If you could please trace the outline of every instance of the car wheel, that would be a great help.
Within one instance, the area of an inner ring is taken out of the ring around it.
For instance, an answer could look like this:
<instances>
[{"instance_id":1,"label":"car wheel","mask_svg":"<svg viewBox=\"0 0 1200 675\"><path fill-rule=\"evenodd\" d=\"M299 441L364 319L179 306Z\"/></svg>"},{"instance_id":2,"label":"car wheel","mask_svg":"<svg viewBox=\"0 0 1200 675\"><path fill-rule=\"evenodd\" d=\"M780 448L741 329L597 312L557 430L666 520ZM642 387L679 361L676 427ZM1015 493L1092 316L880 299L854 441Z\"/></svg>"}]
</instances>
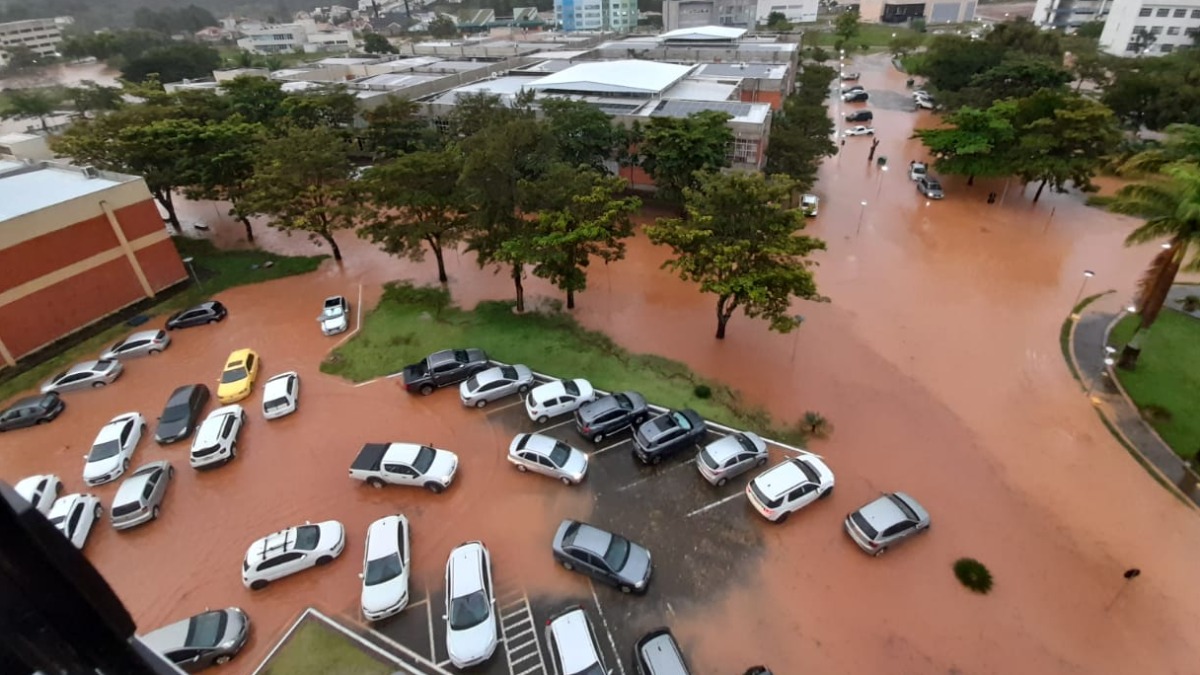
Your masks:
<instances>
[{"instance_id":1,"label":"car wheel","mask_svg":"<svg viewBox=\"0 0 1200 675\"><path fill-rule=\"evenodd\" d=\"M881 547L872 553L873 557L879 557L883 555L888 551L887 547Z\"/></svg>"},{"instance_id":2,"label":"car wheel","mask_svg":"<svg viewBox=\"0 0 1200 675\"><path fill-rule=\"evenodd\" d=\"M100 504L95 504L93 514L95 519L100 519L104 510Z\"/></svg>"},{"instance_id":3,"label":"car wheel","mask_svg":"<svg viewBox=\"0 0 1200 675\"><path fill-rule=\"evenodd\" d=\"M761 467L765 465L767 463L768 459L767 457L760 457L756 462L756 467Z\"/></svg>"},{"instance_id":4,"label":"car wheel","mask_svg":"<svg viewBox=\"0 0 1200 675\"><path fill-rule=\"evenodd\" d=\"M330 556L326 555L317 559L315 564L318 566L323 566L329 564L334 559Z\"/></svg>"},{"instance_id":5,"label":"car wheel","mask_svg":"<svg viewBox=\"0 0 1200 675\"><path fill-rule=\"evenodd\" d=\"M536 423L540 424L544 424L549 420L548 416L544 415L537 417Z\"/></svg>"},{"instance_id":6,"label":"car wheel","mask_svg":"<svg viewBox=\"0 0 1200 675\"><path fill-rule=\"evenodd\" d=\"M175 472L173 466L169 466L168 469L167 474L168 480L173 479Z\"/></svg>"},{"instance_id":7,"label":"car wheel","mask_svg":"<svg viewBox=\"0 0 1200 675\"><path fill-rule=\"evenodd\" d=\"M153 355L160 354L162 350L158 349L150 349L148 353L149 355Z\"/></svg>"},{"instance_id":8,"label":"car wheel","mask_svg":"<svg viewBox=\"0 0 1200 675\"><path fill-rule=\"evenodd\" d=\"M562 561L561 563L563 568L568 571L572 571L575 569L574 568L573 564L567 561Z\"/></svg>"},{"instance_id":9,"label":"car wheel","mask_svg":"<svg viewBox=\"0 0 1200 675\"><path fill-rule=\"evenodd\" d=\"M653 465L657 465L661 463L662 459L662 457L658 455L656 455L651 458L650 463Z\"/></svg>"},{"instance_id":10,"label":"car wheel","mask_svg":"<svg viewBox=\"0 0 1200 675\"><path fill-rule=\"evenodd\" d=\"M91 387L95 388L99 388L104 387L106 383L102 381L99 381L92 383Z\"/></svg>"},{"instance_id":11,"label":"car wheel","mask_svg":"<svg viewBox=\"0 0 1200 675\"><path fill-rule=\"evenodd\" d=\"M600 443L604 440L605 436L603 433L598 433L593 436L592 441L594 443Z\"/></svg>"},{"instance_id":12,"label":"car wheel","mask_svg":"<svg viewBox=\"0 0 1200 675\"><path fill-rule=\"evenodd\" d=\"M160 515L160 507L156 505L152 510L152 520L157 520Z\"/></svg>"},{"instance_id":13,"label":"car wheel","mask_svg":"<svg viewBox=\"0 0 1200 675\"><path fill-rule=\"evenodd\" d=\"M236 442L232 444L231 443L230 452L230 457L231 459L236 457L237 455L237 446Z\"/></svg>"},{"instance_id":14,"label":"car wheel","mask_svg":"<svg viewBox=\"0 0 1200 675\"><path fill-rule=\"evenodd\" d=\"M623 594L628 594L632 593L632 588L628 586L624 585L619 586L620 590Z\"/></svg>"},{"instance_id":15,"label":"car wheel","mask_svg":"<svg viewBox=\"0 0 1200 675\"><path fill-rule=\"evenodd\" d=\"M377 477L369 477L366 482L370 486L378 489L384 487L384 481Z\"/></svg>"},{"instance_id":16,"label":"car wheel","mask_svg":"<svg viewBox=\"0 0 1200 675\"><path fill-rule=\"evenodd\" d=\"M425 485L426 488L435 494L441 493L445 489L442 485L438 483L430 482Z\"/></svg>"},{"instance_id":17,"label":"car wheel","mask_svg":"<svg viewBox=\"0 0 1200 675\"><path fill-rule=\"evenodd\" d=\"M215 322L219 320L216 318L210 318L204 323L209 324L213 323Z\"/></svg>"},{"instance_id":18,"label":"car wheel","mask_svg":"<svg viewBox=\"0 0 1200 675\"><path fill-rule=\"evenodd\" d=\"M573 484L572 480L570 478L566 477L561 477L560 479L564 484L569 486Z\"/></svg>"},{"instance_id":19,"label":"car wheel","mask_svg":"<svg viewBox=\"0 0 1200 675\"><path fill-rule=\"evenodd\" d=\"M717 481L715 485L718 487L722 487L728 484L728 478L724 477L722 477Z\"/></svg>"},{"instance_id":20,"label":"car wheel","mask_svg":"<svg viewBox=\"0 0 1200 675\"><path fill-rule=\"evenodd\" d=\"M790 512L784 512L773 522L776 524L782 524L787 521L790 515Z\"/></svg>"},{"instance_id":21,"label":"car wheel","mask_svg":"<svg viewBox=\"0 0 1200 675\"><path fill-rule=\"evenodd\" d=\"M252 581L250 586L251 590L260 590L266 587L269 583L266 579L257 579Z\"/></svg>"},{"instance_id":22,"label":"car wheel","mask_svg":"<svg viewBox=\"0 0 1200 675\"><path fill-rule=\"evenodd\" d=\"M123 460L122 465L122 469L123 471L127 471L129 467L130 463L130 459L128 457Z\"/></svg>"},{"instance_id":23,"label":"car wheel","mask_svg":"<svg viewBox=\"0 0 1200 675\"><path fill-rule=\"evenodd\" d=\"M524 473L528 471L527 467L521 464L517 464L515 465L518 471Z\"/></svg>"},{"instance_id":24,"label":"car wheel","mask_svg":"<svg viewBox=\"0 0 1200 675\"><path fill-rule=\"evenodd\" d=\"M529 390L530 386L526 384L518 386L517 392L522 395L526 394Z\"/></svg>"},{"instance_id":25,"label":"car wheel","mask_svg":"<svg viewBox=\"0 0 1200 675\"><path fill-rule=\"evenodd\" d=\"M485 398L480 400L475 403L475 407L479 408L483 408L487 406L488 402Z\"/></svg>"},{"instance_id":26,"label":"car wheel","mask_svg":"<svg viewBox=\"0 0 1200 675\"><path fill-rule=\"evenodd\" d=\"M229 662L233 658L229 655L225 654L220 656L219 656L214 659L214 664L219 665L223 665Z\"/></svg>"},{"instance_id":27,"label":"car wheel","mask_svg":"<svg viewBox=\"0 0 1200 675\"><path fill-rule=\"evenodd\" d=\"M831 495L833 491L835 486L832 486L819 496L819 499L826 499Z\"/></svg>"},{"instance_id":28,"label":"car wheel","mask_svg":"<svg viewBox=\"0 0 1200 675\"><path fill-rule=\"evenodd\" d=\"M420 393L424 396L428 396L432 394L434 390L433 386L429 384L424 384L419 388Z\"/></svg>"}]
</instances>

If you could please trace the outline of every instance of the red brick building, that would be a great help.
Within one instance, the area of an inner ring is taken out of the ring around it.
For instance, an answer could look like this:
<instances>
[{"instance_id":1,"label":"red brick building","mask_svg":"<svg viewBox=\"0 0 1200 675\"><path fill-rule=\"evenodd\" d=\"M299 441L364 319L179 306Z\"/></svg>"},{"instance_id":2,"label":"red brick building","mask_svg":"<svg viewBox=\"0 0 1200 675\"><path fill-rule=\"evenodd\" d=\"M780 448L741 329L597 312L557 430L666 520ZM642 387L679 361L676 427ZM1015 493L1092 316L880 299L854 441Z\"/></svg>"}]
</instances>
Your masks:
<instances>
[{"instance_id":1,"label":"red brick building","mask_svg":"<svg viewBox=\"0 0 1200 675\"><path fill-rule=\"evenodd\" d=\"M20 358L132 304L151 297L188 276L143 178L46 162L26 162L0 156L0 367L12 365Z\"/></svg>"}]
</instances>

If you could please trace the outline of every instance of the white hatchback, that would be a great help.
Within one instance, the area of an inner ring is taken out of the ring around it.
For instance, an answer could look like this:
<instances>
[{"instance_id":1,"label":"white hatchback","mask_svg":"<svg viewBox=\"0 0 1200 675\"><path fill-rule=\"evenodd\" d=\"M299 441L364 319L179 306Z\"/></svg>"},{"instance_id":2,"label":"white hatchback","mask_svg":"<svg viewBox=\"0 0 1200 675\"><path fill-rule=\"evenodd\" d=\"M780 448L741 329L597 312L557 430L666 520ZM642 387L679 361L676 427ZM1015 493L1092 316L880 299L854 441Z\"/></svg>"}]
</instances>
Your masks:
<instances>
[{"instance_id":1,"label":"white hatchback","mask_svg":"<svg viewBox=\"0 0 1200 675\"><path fill-rule=\"evenodd\" d=\"M147 426L144 417L139 413L133 412L116 416L100 430L89 453L84 456L85 464L83 471L83 480L90 486L100 485L114 480L123 474L129 466L135 450Z\"/></svg>"},{"instance_id":2,"label":"white hatchback","mask_svg":"<svg viewBox=\"0 0 1200 675\"><path fill-rule=\"evenodd\" d=\"M244 560L242 577L244 586L253 590L264 588L272 581L299 572L314 566L320 566L330 563L343 552L345 544L345 528L339 521L331 520L315 524L309 523L279 531L255 541L248 549Z\"/></svg>"},{"instance_id":3,"label":"white hatchback","mask_svg":"<svg viewBox=\"0 0 1200 675\"><path fill-rule=\"evenodd\" d=\"M31 476L21 480L14 487L16 492L36 509L44 515L48 514L62 489L62 483L58 476L52 474Z\"/></svg>"},{"instance_id":4,"label":"white hatchback","mask_svg":"<svg viewBox=\"0 0 1200 675\"><path fill-rule=\"evenodd\" d=\"M236 457L238 436L247 416L240 404L232 404L212 411L199 428L193 440L190 456L190 465L197 469L227 462Z\"/></svg>"},{"instance_id":5,"label":"white hatchback","mask_svg":"<svg viewBox=\"0 0 1200 675\"><path fill-rule=\"evenodd\" d=\"M573 379L553 381L534 388L526 396L525 405L529 418L540 424L553 417L573 412L583 405L596 399L596 393L591 384L585 379Z\"/></svg>"},{"instance_id":6,"label":"white hatchback","mask_svg":"<svg viewBox=\"0 0 1200 675\"><path fill-rule=\"evenodd\" d=\"M376 520L369 526L364 554L363 571L360 576L363 582L361 597L361 611L366 620L377 621L401 612L407 604L410 568L410 537L408 520L402 515L393 515Z\"/></svg>"},{"instance_id":7,"label":"white hatchback","mask_svg":"<svg viewBox=\"0 0 1200 675\"><path fill-rule=\"evenodd\" d=\"M471 541L458 546L451 552L446 566L445 595L446 646L450 661L460 669L477 665L491 658L498 644L498 629L490 555L481 541Z\"/></svg>"},{"instance_id":8,"label":"white hatchback","mask_svg":"<svg viewBox=\"0 0 1200 675\"><path fill-rule=\"evenodd\" d=\"M792 512L800 510L819 498L829 497L835 486L834 475L821 459L814 455L804 455L799 457L791 457L760 474L750 481L745 490L748 500L762 516L775 523L783 523Z\"/></svg>"},{"instance_id":9,"label":"white hatchback","mask_svg":"<svg viewBox=\"0 0 1200 675\"><path fill-rule=\"evenodd\" d=\"M293 413L297 410L300 385L300 378L297 372L285 372L272 377L265 383L263 393L263 414L265 419L276 419Z\"/></svg>"},{"instance_id":10,"label":"white hatchback","mask_svg":"<svg viewBox=\"0 0 1200 675\"><path fill-rule=\"evenodd\" d=\"M103 513L103 508L98 497L90 494L70 494L57 499L51 509L47 519L78 549L82 549L93 526L101 517Z\"/></svg>"}]
</instances>

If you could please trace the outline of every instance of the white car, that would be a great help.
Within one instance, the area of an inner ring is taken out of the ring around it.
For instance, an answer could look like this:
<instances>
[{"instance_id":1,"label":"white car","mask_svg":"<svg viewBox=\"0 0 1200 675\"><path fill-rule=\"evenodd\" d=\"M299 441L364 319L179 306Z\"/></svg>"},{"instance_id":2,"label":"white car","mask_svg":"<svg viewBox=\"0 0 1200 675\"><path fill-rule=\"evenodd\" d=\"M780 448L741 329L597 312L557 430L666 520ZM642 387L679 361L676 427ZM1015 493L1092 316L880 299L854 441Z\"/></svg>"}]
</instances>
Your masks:
<instances>
[{"instance_id":1,"label":"white car","mask_svg":"<svg viewBox=\"0 0 1200 675\"><path fill-rule=\"evenodd\" d=\"M330 563L343 552L345 544L345 529L341 522L331 520L315 524L309 523L279 531L257 540L248 548L243 565L242 579L245 587L254 590L265 588L271 581L314 567Z\"/></svg>"},{"instance_id":2,"label":"white car","mask_svg":"<svg viewBox=\"0 0 1200 675\"><path fill-rule=\"evenodd\" d=\"M804 194L801 199L801 210L804 215L810 217L816 217L819 213L819 208L820 200L818 196L810 193L811 194Z\"/></svg>"},{"instance_id":3,"label":"white car","mask_svg":"<svg viewBox=\"0 0 1200 675\"><path fill-rule=\"evenodd\" d=\"M321 326L323 334L327 336L335 335L346 331L348 327L348 317L350 310L349 302L341 295L325 298L322 313L317 319Z\"/></svg>"},{"instance_id":4,"label":"white car","mask_svg":"<svg viewBox=\"0 0 1200 675\"><path fill-rule=\"evenodd\" d=\"M100 430L88 455L84 456L83 480L90 486L100 485L111 481L122 475L129 466L133 455L142 436L147 427L145 420L140 413L133 412L116 416Z\"/></svg>"},{"instance_id":5,"label":"white car","mask_svg":"<svg viewBox=\"0 0 1200 675\"><path fill-rule=\"evenodd\" d=\"M189 462L191 466L197 469L228 462L237 456L237 441L240 431L246 420L246 415L240 404L232 404L211 411L197 431L192 443Z\"/></svg>"},{"instance_id":6,"label":"white car","mask_svg":"<svg viewBox=\"0 0 1200 675\"><path fill-rule=\"evenodd\" d=\"M58 476L52 474L31 476L23 479L14 486L15 491L38 511L45 515L49 514L53 505L61 492L63 486Z\"/></svg>"},{"instance_id":7,"label":"white car","mask_svg":"<svg viewBox=\"0 0 1200 675\"><path fill-rule=\"evenodd\" d=\"M380 488L387 484L423 487L437 494L449 487L455 477L458 464L457 455L449 451L411 443L390 443L386 444L366 444L360 451L349 471L351 477L365 482L373 487Z\"/></svg>"},{"instance_id":8,"label":"white car","mask_svg":"<svg viewBox=\"0 0 1200 675\"><path fill-rule=\"evenodd\" d=\"M819 498L830 496L834 488L834 475L821 459L813 455L804 455L790 458L760 474L750 481L746 488L746 494L751 504L762 516L775 523L783 523L793 511L797 511Z\"/></svg>"},{"instance_id":9,"label":"white car","mask_svg":"<svg viewBox=\"0 0 1200 675\"><path fill-rule=\"evenodd\" d=\"M547 623L545 635L554 675L603 675L611 672L606 666L594 631L582 606L571 606L552 616Z\"/></svg>"},{"instance_id":10,"label":"white car","mask_svg":"<svg viewBox=\"0 0 1200 675\"><path fill-rule=\"evenodd\" d=\"M919 109L934 110L936 105L931 99L923 97L918 97L913 100L915 104Z\"/></svg>"},{"instance_id":11,"label":"white car","mask_svg":"<svg viewBox=\"0 0 1200 675\"><path fill-rule=\"evenodd\" d=\"M171 340L166 331L162 330L149 330L135 333L116 343L100 355L100 360L116 360L160 353L171 345Z\"/></svg>"},{"instance_id":12,"label":"white car","mask_svg":"<svg viewBox=\"0 0 1200 675\"><path fill-rule=\"evenodd\" d=\"M452 550L447 562L445 583L446 629L446 647L451 663L461 669L480 664L492 657L498 643L498 629L490 555L481 541L470 541Z\"/></svg>"},{"instance_id":13,"label":"white car","mask_svg":"<svg viewBox=\"0 0 1200 675\"><path fill-rule=\"evenodd\" d=\"M559 480L568 485L581 483L586 475L588 467L588 456L583 452L549 436L523 433L516 436L510 444L507 458L520 472L532 471L546 475Z\"/></svg>"},{"instance_id":14,"label":"white car","mask_svg":"<svg viewBox=\"0 0 1200 675\"><path fill-rule=\"evenodd\" d=\"M265 382L263 393L263 414L265 419L276 419L291 414L297 409L300 386L300 378L297 372L286 372L273 376Z\"/></svg>"},{"instance_id":15,"label":"white car","mask_svg":"<svg viewBox=\"0 0 1200 675\"><path fill-rule=\"evenodd\" d=\"M844 136L856 136L873 135L874 131L872 127L868 127L863 125L857 125L857 126L845 129L843 133Z\"/></svg>"},{"instance_id":16,"label":"white car","mask_svg":"<svg viewBox=\"0 0 1200 675\"><path fill-rule=\"evenodd\" d=\"M55 501L47 517L54 526L78 549L82 549L93 525L101 519L104 510L96 495L75 493L64 496Z\"/></svg>"},{"instance_id":17,"label":"white car","mask_svg":"<svg viewBox=\"0 0 1200 675\"><path fill-rule=\"evenodd\" d=\"M930 94L925 90L919 89L911 92L911 94L914 99L921 98L931 98Z\"/></svg>"},{"instance_id":18,"label":"white car","mask_svg":"<svg viewBox=\"0 0 1200 675\"><path fill-rule=\"evenodd\" d=\"M546 422L549 418L573 412L584 404L595 400L596 394L591 384L586 379L573 379L553 381L534 388L527 395L525 401L526 410L530 419L540 424Z\"/></svg>"},{"instance_id":19,"label":"white car","mask_svg":"<svg viewBox=\"0 0 1200 675\"><path fill-rule=\"evenodd\" d=\"M410 537L408 520L402 515L393 515L374 521L368 528L362 574L361 611L366 620L377 621L401 612L407 604L410 569Z\"/></svg>"},{"instance_id":20,"label":"white car","mask_svg":"<svg viewBox=\"0 0 1200 675\"><path fill-rule=\"evenodd\" d=\"M916 181L928 174L928 168L926 164L921 162L914 162L916 161L910 163L910 170L909 174L910 180Z\"/></svg>"}]
</instances>

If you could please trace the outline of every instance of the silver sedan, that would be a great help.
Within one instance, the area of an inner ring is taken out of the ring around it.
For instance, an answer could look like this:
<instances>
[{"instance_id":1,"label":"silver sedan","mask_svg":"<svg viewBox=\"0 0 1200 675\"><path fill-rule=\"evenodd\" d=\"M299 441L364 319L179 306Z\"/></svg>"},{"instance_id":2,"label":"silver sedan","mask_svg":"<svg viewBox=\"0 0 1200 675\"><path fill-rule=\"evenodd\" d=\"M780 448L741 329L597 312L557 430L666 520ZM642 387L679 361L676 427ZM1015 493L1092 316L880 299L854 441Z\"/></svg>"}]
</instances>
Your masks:
<instances>
[{"instance_id":1,"label":"silver sedan","mask_svg":"<svg viewBox=\"0 0 1200 675\"><path fill-rule=\"evenodd\" d=\"M519 434L511 442L507 459L521 472L532 471L555 478L568 485L581 483L586 475L588 466L588 456L581 451L551 437L539 434Z\"/></svg>"},{"instance_id":2,"label":"silver sedan","mask_svg":"<svg viewBox=\"0 0 1200 675\"><path fill-rule=\"evenodd\" d=\"M99 388L115 381L123 371L123 366L119 361L111 360L94 360L80 363L60 373L42 385L41 390L42 394L54 392L59 393L87 388Z\"/></svg>"},{"instance_id":3,"label":"silver sedan","mask_svg":"<svg viewBox=\"0 0 1200 675\"><path fill-rule=\"evenodd\" d=\"M518 365L493 367L482 371L472 376L460 384L460 399L464 406L485 407L488 403L513 394L523 394L529 391L534 382L533 372L525 365Z\"/></svg>"},{"instance_id":4,"label":"silver sedan","mask_svg":"<svg viewBox=\"0 0 1200 675\"><path fill-rule=\"evenodd\" d=\"M158 354L170 345L171 339L164 330L149 330L135 333L118 342L101 354L100 360L111 360Z\"/></svg>"},{"instance_id":5,"label":"silver sedan","mask_svg":"<svg viewBox=\"0 0 1200 675\"><path fill-rule=\"evenodd\" d=\"M704 447L699 453L696 464L701 475L710 483L717 486L723 486L731 479L740 475L753 468L763 466L768 460L768 454L765 442L758 435L748 432L737 432L724 437Z\"/></svg>"}]
</instances>

